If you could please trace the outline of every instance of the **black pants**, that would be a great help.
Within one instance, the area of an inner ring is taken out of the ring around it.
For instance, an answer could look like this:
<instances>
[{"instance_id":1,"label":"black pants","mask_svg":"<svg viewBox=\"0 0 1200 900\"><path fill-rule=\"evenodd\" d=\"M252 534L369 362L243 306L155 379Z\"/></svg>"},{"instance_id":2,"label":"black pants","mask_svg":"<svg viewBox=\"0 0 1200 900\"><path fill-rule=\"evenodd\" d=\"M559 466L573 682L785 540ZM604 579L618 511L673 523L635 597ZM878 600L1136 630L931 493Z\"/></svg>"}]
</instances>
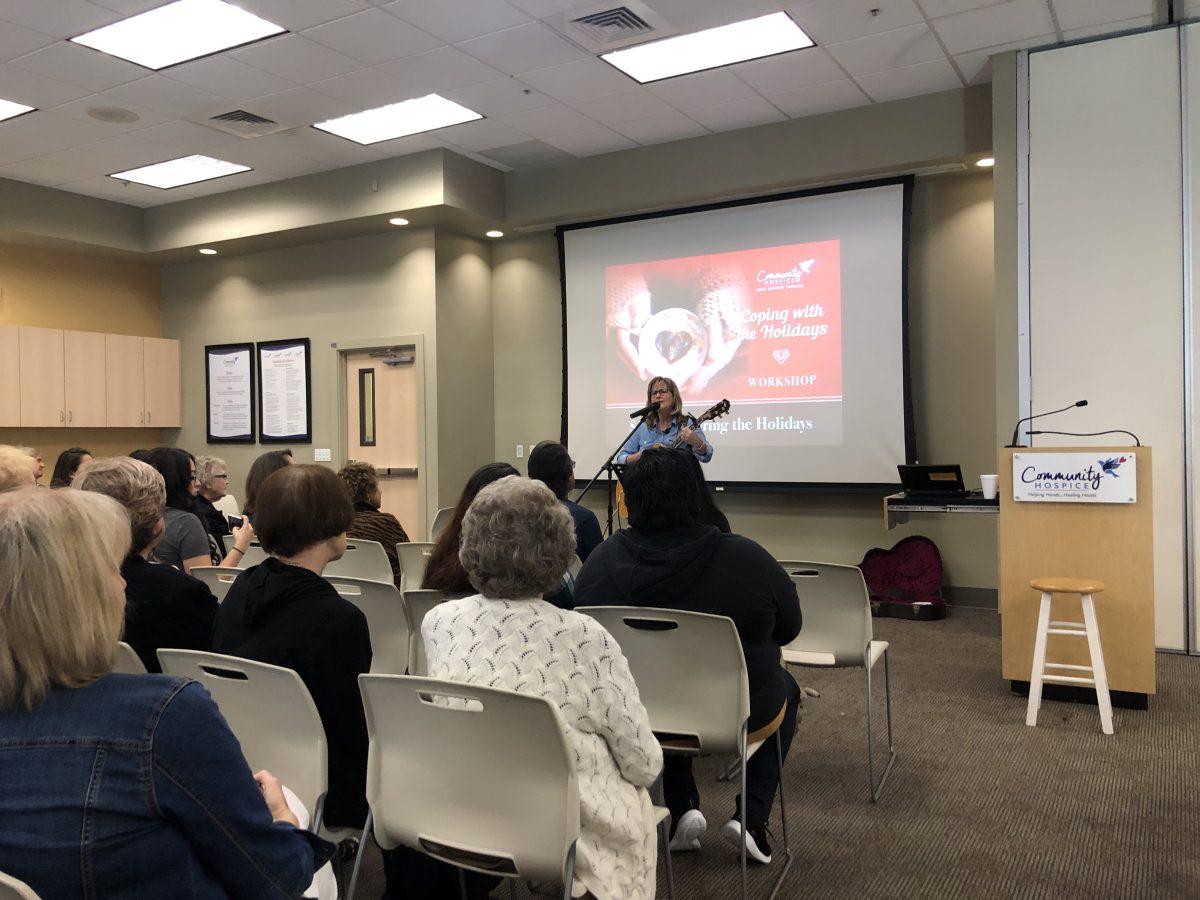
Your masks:
<instances>
[{"instance_id":1,"label":"black pants","mask_svg":"<svg viewBox=\"0 0 1200 900\"><path fill-rule=\"evenodd\" d=\"M747 796L747 826L754 827L767 823L781 775L774 743L776 738L772 735L749 760L746 770ZM692 757L667 753L664 757L663 788L665 802L675 823L687 810L698 808L700 797L692 772ZM795 730L800 697L800 688L792 676L784 670L784 677L788 708L778 732L782 745L782 756L786 759Z\"/></svg>"}]
</instances>

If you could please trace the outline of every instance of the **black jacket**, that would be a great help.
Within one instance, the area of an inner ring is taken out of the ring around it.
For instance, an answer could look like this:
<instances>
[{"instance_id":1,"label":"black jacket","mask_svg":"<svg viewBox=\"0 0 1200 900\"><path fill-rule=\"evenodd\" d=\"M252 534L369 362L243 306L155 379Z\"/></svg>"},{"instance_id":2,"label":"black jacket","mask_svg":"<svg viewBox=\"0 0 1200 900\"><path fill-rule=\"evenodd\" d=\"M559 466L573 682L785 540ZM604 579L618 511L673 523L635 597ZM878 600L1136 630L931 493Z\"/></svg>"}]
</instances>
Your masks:
<instances>
[{"instance_id":1,"label":"black jacket","mask_svg":"<svg viewBox=\"0 0 1200 900\"><path fill-rule=\"evenodd\" d=\"M773 720L786 700L780 648L795 638L801 630L801 615L796 590L787 574L765 549L753 541L737 534L722 534L714 526L698 525L652 534L633 528L624 529L595 549L577 577L575 595L575 608L604 605L625 605L677 609L731 617L740 636L747 665L751 705L750 726L751 731Z\"/></svg>"},{"instance_id":2,"label":"black jacket","mask_svg":"<svg viewBox=\"0 0 1200 900\"><path fill-rule=\"evenodd\" d=\"M340 596L325 579L305 569L283 563L273 557L239 575L219 609L216 619L213 651L294 669L310 692L325 729L329 751L329 788L325 805L325 819L330 825L362 827L366 816L365 777L368 738L357 676L371 669L372 651L366 618L358 608Z\"/></svg>"},{"instance_id":3,"label":"black jacket","mask_svg":"<svg viewBox=\"0 0 1200 900\"><path fill-rule=\"evenodd\" d=\"M214 538L222 560L224 559L225 551L223 536L233 532L226 516L221 510L217 509L213 503L199 494L195 499L195 513L200 519L207 533Z\"/></svg>"},{"instance_id":4,"label":"black jacket","mask_svg":"<svg viewBox=\"0 0 1200 900\"><path fill-rule=\"evenodd\" d=\"M123 639L133 647L149 672L158 673L162 670L155 652L161 648L207 650L211 647L214 621L218 606L216 599L204 583L168 565L150 563L138 555L127 557L121 567L121 573L126 583L126 601Z\"/></svg>"}]
</instances>

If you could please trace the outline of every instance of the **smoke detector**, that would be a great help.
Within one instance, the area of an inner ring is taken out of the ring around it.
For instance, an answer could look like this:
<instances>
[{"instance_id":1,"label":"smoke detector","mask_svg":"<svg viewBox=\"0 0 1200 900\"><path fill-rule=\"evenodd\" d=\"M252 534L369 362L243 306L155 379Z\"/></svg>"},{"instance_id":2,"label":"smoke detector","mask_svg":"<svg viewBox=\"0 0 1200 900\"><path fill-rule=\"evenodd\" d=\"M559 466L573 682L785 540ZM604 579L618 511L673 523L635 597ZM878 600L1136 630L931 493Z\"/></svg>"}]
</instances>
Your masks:
<instances>
[{"instance_id":1,"label":"smoke detector","mask_svg":"<svg viewBox=\"0 0 1200 900\"><path fill-rule=\"evenodd\" d=\"M94 107L86 109L86 113L89 117L102 122L114 124L132 124L140 120L140 116L131 110L117 107Z\"/></svg>"}]
</instances>

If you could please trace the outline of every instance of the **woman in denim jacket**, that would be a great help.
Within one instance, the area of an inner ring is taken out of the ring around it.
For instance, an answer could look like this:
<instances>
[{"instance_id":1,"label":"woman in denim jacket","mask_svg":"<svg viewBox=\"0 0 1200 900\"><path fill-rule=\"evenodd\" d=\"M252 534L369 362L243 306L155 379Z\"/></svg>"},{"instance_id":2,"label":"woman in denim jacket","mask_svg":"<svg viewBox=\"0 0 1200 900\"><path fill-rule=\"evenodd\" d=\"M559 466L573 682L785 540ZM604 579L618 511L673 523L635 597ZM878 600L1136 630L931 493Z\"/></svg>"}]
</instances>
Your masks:
<instances>
[{"instance_id":1,"label":"woman in denim jacket","mask_svg":"<svg viewBox=\"0 0 1200 900\"><path fill-rule=\"evenodd\" d=\"M236 740L206 691L197 683L167 676L110 674L123 617L124 587L118 568L130 544L129 520L114 499L90 492L21 490L0 495L0 869L26 882L44 898L272 898L300 896L332 852L333 846L298 828L275 779L265 772L251 774Z\"/></svg>"}]
</instances>

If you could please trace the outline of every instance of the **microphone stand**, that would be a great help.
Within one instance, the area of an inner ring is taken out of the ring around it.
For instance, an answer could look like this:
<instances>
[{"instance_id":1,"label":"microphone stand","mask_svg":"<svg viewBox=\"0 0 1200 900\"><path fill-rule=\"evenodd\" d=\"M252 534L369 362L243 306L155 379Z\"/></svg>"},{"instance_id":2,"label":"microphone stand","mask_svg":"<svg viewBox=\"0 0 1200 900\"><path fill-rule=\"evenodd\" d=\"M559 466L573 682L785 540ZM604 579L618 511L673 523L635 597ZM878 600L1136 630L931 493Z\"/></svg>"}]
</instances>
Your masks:
<instances>
[{"instance_id":1,"label":"microphone stand","mask_svg":"<svg viewBox=\"0 0 1200 900\"><path fill-rule=\"evenodd\" d=\"M623 450L637 429L623 438L587 484L579 493L575 499L575 503L580 503L589 490L603 474L607 472L608 489L607 494L607 529L606 536L611 536L613 532L613 502L612 479L614 469L613 462L615 456Z\"/></svg>"}]
</instances>

